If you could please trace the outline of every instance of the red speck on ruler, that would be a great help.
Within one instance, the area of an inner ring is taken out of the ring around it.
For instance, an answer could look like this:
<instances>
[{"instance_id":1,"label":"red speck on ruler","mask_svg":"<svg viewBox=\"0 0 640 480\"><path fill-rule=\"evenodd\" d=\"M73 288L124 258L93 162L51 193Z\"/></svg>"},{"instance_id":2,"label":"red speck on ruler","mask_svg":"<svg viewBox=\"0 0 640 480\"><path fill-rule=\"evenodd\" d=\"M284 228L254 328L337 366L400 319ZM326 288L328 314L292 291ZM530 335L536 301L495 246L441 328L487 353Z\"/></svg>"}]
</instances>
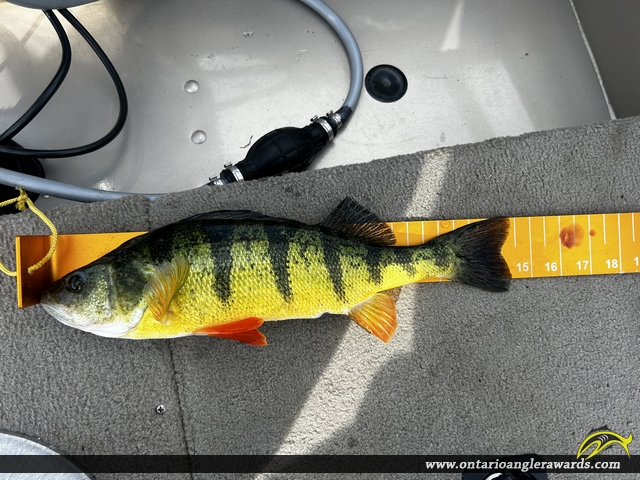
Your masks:
<instances>
[{"instance_id":1,"label":"red speck on ruler","mask_svg":"<svg viewBox=\"0 0 640 480\"><path fill-rule=\"evenodd\" d=\"M589 235L593 237L594 236L596 235L596 231L592 229L592 230L589 231Z\"/></svg>"},{"instance_id":2,"label":"red speck on ruler","mask_svg":"<svg viewBox=\"0 0 640 480\"><path fill-rule=\"evenodd\" d=\"M574 224L571 226L563 228L560 232L560 239L563 246L570 248L579 246L582 242L584 235L583 228L576 224Z\"/></svg>"}]
</instances>

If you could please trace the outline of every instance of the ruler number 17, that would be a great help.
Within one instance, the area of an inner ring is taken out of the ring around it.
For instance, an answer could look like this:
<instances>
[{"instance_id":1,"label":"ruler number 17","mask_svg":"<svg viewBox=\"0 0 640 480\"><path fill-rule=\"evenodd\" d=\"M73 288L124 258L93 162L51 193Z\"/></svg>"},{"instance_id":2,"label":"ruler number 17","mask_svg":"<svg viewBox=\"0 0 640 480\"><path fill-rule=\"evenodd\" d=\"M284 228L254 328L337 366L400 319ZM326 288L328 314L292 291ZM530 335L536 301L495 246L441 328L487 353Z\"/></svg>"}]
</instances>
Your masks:
<instances>
[{"instance_id":1,"label":"ruler number 17","mask_svg":"<svg viewBox=\"0 0 640 480\"><path fill-rule=\"evenodd\" d=\"M587 260L580 260L582 261L578 261L577 264L578 270L587 270L589 263L589 261Z\"/></svg>"}]
</instances>

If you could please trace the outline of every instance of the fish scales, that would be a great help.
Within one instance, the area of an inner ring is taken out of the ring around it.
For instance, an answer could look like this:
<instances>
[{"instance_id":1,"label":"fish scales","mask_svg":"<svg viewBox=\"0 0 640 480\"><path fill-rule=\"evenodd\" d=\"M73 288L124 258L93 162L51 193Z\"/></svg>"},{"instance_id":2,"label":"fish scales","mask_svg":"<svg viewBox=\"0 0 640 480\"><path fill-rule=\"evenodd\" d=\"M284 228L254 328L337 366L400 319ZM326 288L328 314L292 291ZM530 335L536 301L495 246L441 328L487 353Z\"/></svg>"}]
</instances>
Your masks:
<instances>
[{"instance_id":1,"label":"fish scales","mask_svg":"<svg viewBox=\"0 0 640 480\"><path fill-rule=\"evenodd\" d=\"M291 301L292 295L291 282L288 267L288 258L290 250L290 242L288 241L287 230L282 226L278 225L274 225L270 228L265 228L265 232L268 242L268 257L273 267L275 280L278 290L287 302Z\"/></svg>"},{"instance_id":2,"label":"fish scales","mask_svg":"<svg viewBox=\"0 0 640 480\"><path fill-rule=\"evenodd\" d=\"M350 307L365 300L377 291L390 289L422 279L429 269L435 274L446 274L445 270L430 265L431 255L424 250L411 252L409 248L403 249L356 244L353 240L334 236L317 229L286 228L281 225L244 224L220 227L215 245L203 229L190 225L186 228L173 230L174 243L181 245L174 249L174 256L185 256L192 268L183 287L173 298L170 314L173 320L162 329L149 313L145 315L135 335L140 336L167 334L177 336L206 325L222 323L256 316L267 321L312 317L325 313L346 313ZM156 259L166 260L165 252L158 252ZM381 262L373 265L369 260L379 258Z\"/></svg>"},{"instance_id":3,"label":"fish scales","mask_svg":"<svg viewBox=\"0 0 640 480\"><path fill-rule=\"evenodd\" d=\"M130 338L168 338L194 334L198 332L258 344L255 336L245 337L262 322L299 318L314 318L326 313L347 314L366 329L387 342L395 329L395 306L392 299L382 292L430 277L446 277L491 290L505 290L509 272L499 252L507 232L509 222L496 219L465 227L417 247L389 247L388 228L360 206L345 202L335 210L356 208L346 213L338 212L349 224L330 223L313 225L241 212L219 212L175 223L134 239L90 265L57 282L43 297L43 307L62 322L100 335ZM357 224L358 215L372 223Z\"/></svg>"}]
</instances>

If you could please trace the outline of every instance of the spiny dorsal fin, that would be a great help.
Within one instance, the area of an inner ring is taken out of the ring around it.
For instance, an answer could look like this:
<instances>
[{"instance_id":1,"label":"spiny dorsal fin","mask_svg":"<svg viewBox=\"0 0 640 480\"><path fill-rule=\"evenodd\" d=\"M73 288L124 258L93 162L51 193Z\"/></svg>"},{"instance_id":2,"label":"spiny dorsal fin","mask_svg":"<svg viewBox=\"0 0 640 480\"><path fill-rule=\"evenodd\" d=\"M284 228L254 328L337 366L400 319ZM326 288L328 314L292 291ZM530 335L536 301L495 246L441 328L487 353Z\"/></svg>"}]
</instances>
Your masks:
<instances>
[{"instance_id":1,"label":"spiny dorsal fin","mask_svg":"<svg viewBox=\"0 0 640 480\"><path fill-rule=\"evenodd\" d=\"M249 210L219 210L195 215L182 220L179 222L187 222L207 220L218 220L223 221L227 220L238 221L281 221L285 222L289 220L283 218L273 217Z\"/></svg>"},{"instance_id":2,"label":"spiny dorsal fin","mask_svg":"<svg viewBox=\"0 0 640 480\"><path fill-rule=\"evenodd\" d=\"M184 283L190 270L190 266L187 260L178 256L170 262L166 262L156 268L153 276L143 291L144 298L155 320L165 325L168 323L168 314L169 306L174 296L180 289Z\"/></svg>"},{"instance_id":3,"label":"spiny dorsal fin","mask_svg":"<svg viewBox=\"0 0 640 480\"><path fill-rule=\"evenodd\" d=\"M383 222L375 215L350 197L346 197L326 219L319 223L319 226L325 227L334 231L361 238L371 245L380 246L392 246L396 244L395 236L389 226Z\"/></svg>"}]
</instances>

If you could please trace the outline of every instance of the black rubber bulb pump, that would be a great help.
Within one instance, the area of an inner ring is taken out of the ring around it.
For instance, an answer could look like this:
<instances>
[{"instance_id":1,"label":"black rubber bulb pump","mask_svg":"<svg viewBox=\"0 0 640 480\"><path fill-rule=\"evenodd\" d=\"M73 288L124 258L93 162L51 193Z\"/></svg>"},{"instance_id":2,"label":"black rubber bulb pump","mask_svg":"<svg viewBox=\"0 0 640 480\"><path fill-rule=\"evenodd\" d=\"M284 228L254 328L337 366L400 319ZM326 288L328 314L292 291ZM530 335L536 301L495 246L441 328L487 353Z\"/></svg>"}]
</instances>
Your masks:
<instances>
[{"instance_id":1,"label":"black rubber bulb pump","mask_svg":"<svg viewBox=\"0 0 640 480\"><path fill-rule=\"evenodd\" d=\"M305 170L312 162L316 154L332 140L350 115L351 109L343 106L337 113L329 112L326 116L312 118L310 124L302 128L292 127L279 128L264 135L250 148L244 160L239 162L235 165L227 164L219 177L213 177L208 185L221 185L241 181L245 181L292 172L299 172Z\"/></svg>"}]
</instances>

